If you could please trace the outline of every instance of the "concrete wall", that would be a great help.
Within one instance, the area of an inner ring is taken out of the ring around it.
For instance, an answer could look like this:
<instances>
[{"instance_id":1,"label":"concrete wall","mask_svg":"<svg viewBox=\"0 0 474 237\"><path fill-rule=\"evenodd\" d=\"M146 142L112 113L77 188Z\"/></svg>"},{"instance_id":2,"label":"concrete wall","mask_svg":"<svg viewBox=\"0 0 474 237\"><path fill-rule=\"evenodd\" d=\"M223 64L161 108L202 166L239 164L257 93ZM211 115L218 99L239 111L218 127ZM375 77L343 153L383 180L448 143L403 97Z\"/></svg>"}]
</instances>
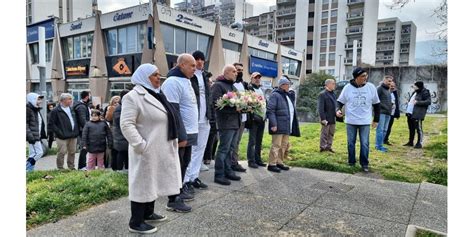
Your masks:
<instances>
[{"instance_id":1,"label":"concrete wall","mask_svg":"<svg viewBox=\"0 0 474 237\"><path fill-rule=\"evenodd\" d=\"M378 19L378 11L379 5L378 1L372 1L365 1L364 10L363 32L362 41L362 47L361 62L366 64L373 65L375 64L376 44L377 37Z\"/></svg>"},{"instance_id":2,"label":"concrete wall","mask_svg":"<svg viewBox=\"0 0 474 237\"><path fill-rule=\"evenodd\" d=\"M384 75L389 74L393 76L397 84L399 90L400 102L400 108L403 113L406 109L409 97L412 92L411 86L414 82L419 80L423 81L426 88L430 90L432 103L428 109L428 113L436 113L447 112L447 66L427 65L429 66L418 66L382 67L367 68L369 76L369 81L378 86Z\"/></svg>"}]
</instances>

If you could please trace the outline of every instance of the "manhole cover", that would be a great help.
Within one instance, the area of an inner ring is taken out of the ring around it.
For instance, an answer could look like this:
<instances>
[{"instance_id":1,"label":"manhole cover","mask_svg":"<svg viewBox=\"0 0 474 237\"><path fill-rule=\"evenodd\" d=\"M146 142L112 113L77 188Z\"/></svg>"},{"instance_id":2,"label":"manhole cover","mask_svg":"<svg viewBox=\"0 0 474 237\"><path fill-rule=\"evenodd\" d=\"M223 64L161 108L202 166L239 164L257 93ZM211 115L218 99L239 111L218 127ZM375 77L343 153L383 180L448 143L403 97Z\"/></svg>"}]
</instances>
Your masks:
<instances>
[{"instance_id":1,"label":"manhole cover","mask_svg":"<svg viewBox=\"0 0 474 237\"><path fill-rule=\"evenodd\" d=\"M331 192L340 193L346 193L354 188L354 186L350 185L340 184L342 183L337 183L326 181L320 181L310 187L315 189L322 190L323 190Z\"/></svg>"}]
</instances>

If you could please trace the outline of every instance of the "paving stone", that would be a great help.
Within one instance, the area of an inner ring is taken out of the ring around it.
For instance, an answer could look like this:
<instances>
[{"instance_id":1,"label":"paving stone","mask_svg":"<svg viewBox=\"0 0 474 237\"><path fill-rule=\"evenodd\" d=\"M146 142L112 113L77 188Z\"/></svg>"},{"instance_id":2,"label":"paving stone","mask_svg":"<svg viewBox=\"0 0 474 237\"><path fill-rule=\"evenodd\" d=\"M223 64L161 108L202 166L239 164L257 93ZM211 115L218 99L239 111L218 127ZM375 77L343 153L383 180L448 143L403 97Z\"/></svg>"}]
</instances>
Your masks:
<instances>
[{"instance_id":1,"label":"paving stone","mask_svg":"<svg viewBox=\"0 0 474 237\"><path fill-rule=\"evenodd\" d=\"M422 183L419 191L410 222L411 224L435 230L446 233L447 231L447 189L445 186L427 183Z\"/></svg>"}]
</instances>

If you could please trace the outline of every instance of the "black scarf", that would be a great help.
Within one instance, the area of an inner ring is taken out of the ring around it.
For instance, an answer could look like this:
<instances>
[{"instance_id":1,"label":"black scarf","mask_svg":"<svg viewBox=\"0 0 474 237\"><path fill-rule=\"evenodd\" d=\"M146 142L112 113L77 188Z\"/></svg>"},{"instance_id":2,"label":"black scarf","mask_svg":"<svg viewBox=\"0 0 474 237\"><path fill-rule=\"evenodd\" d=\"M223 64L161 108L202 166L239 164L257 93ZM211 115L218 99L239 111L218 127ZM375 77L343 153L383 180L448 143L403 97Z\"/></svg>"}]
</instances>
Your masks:
<instances>
[{"instance_id":1,"label":"black scarf","mask_svg":"<svg viewBox=\"0 0 474 237\"><path fill-rule=\"evenodd\" d=\"M171 106L164 95L161 93L155 93L154 91L144 87L146 91L160 102L165 108L167 112L168 120L168 140L173 140L177 138L178 138L178 124L177 117L175 116L173 108Z\"/></svg>"}]
</instances>

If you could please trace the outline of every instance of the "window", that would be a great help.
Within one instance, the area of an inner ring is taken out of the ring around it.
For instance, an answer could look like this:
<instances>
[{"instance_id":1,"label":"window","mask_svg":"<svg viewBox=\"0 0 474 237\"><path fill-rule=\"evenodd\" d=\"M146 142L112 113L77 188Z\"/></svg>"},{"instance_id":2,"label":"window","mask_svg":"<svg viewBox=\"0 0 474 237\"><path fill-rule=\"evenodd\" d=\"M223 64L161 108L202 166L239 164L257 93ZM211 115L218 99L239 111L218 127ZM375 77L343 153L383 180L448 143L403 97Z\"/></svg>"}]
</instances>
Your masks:
<instances>
[{"instance_id":1,"label":"window","mask_svg":"<svg viewBox=\"0 0 474 237\"><path fill-rule=\"evenodd\" d=\"M186 52L190 52L191 53L198 49L197 35L196 33L191 31L187 31L186 36Z\"/></svg>"},{"instance_id":2,"label":"window","mask_svg":"<svg viewBox=\"0 0 474 237\"><path fill-rule=\"evenodd\" d=\"M145 39L147 36L147 29L148 31L146 24L142 24L138 26L139 28L138 43L139 47L139 51L142 51L144 47L145 43Z\"/></svg>"},{"instance_id":3,"label":"window","mask_svg":"<svg viewBox=\"0 0 474 237\"><path fill-rule=\"evenodd\" d=\"M74 37L74 58L81 58L81 44L80 37Z\"/></svg>"},{"instance_id":4,"label":"window","mask_svg":"<svg viewBox=\"0 0 474 237\"><path fill-rule=\"evenodd\" d=\"M328 27L326 24L325 26L321 26L321 33L326 33L328 31Z\"/></svg>"},{"instance_id":5,"label":"window","mask_svg":"<svg viewBox=\"0 0 474 237\"><path fill-rule=\"evenodd\" d=\"M126 53L133 53L138 52L138 48L137 50L138 44L137 40L138 32L138 26L136 25L132 25L134 26L130 26L126 27Z\"/></svg>"},{"instance_id":6,"label":"window","mask_svg":"<svg viewBox=\"0 0 474 237\"><path fill-rule=\"evenodd\" d=\"M186 41L181 39L186 39L186 34L185 30L175 28L175 54L181 54L186 52Z\"/></svg>"},{"instance_id":7,"label":"window","mask_svg":"<svg viewBox=\"0 0 474 237\"><path fill-rule=\"evenodd\" d=\"M161 27L161 31L163 38L165 49L166 52L169 53L174 53L174 30L172 26L164 24L162 24Z\"/></svg>"},{"instance_id":8,"label":"window","mask_svg":"<svg viewBox=\"0 0 474 237\"><path fill-rule=\"evenodd\" d=\"M63 46L63 51L65 55L65 59L67 60L74 59L78 59L91 57L92 53L93 36L93 32L88 34L78 35L69 37L62 40ZM51 48L52 46L52 40L51 42ZM48 57L48 55L45 56Z\"/></svg>"},{"instance_id":9,"label":"window","mask_svg":"<svg viewBox=\"0 0 474 237\"><path fill-rule=\"evenodd\" d=\"M306 57L307 60L312 60L312 54L307 54Z\"/></svg>"},{"instance_id":10,"label":"window","mask_svg":"<svg viewBox=\"0 0 474 237\"><path fill-rule=\"evenodd\" d=\"M328 11L324 11L323 13L322 11L322 15L321 18L323 19L327 19L328 17Z\"/></svg>"},{"instance_id":11,"label":"window","mask_svg":"<svg viewBox=\"0 0 474 237\"><path fill-rule=\"evenodd\" d=\"M331 13L331 17L337 17L337 10L332 10Z\"/></svg>"},{"instance_id":12,"label":"window","mask_svg":"<svg viewBox=\"0 0 474 237\"><path fill-rule=\"evenodd\" d=\"M336 39L330 39L330 46L336 46Z\"/></svg>"},{"instance_id":13,"label":"window","mask_svg":"<svg viewBox=\"0 0 474 237\"><path fill-rule=\"evenodd\" d=\"M313 32L314 31L314 27L312 26L308 26L308 32Z\"/></svg>"},{"instance_id":14,"label":"window","mask_svg":"<svg viewBox=\"0 0 474 237\"><path fill-rule=\"evenodd\" d=\"M307 40L307 44L308 46L312 46L313 44L313 40Z\"/></svg>"},{"instance_id":15,"label":"window","mask_svg":"<svg viewBox=\"0 0 474 237\"><path fill-rule=\"evenodd\" d=\"M321 40L320 42L320 46L323 47L327 47L327 40Z\"/></svg>"},{"instance_id":16,"label":"window","mask_svg":"<svg viewBox=\"0 0 474 237\"><path fill-rule=\"evenodd\" d=\"M144 46L144 42L147 29L145 24L141 24L137 25L131 25L124 27L116 29L112 29L108 30L106 34L107 39L107 47L109 55L125 54L132 53L138 53L142 51Z\"/></svg>"},{"instance_id":17,"label":"window","mask_svg":"<svg viewBox=\"0 0 474 237\"><path fill-rule=\"evenodd\" d=\"M54 40L48 40L50 41L46 41L46 45L45 46L46 50L45 54L46 52L46 62L51 62L52 53L53 41Z\"/></svg>"},{"instance_id":18,"label":"window","mask_svg":"<svg viewBox=\"0 0 474 237\"><path fill-rule=\"evenodd\" d=\"M333 69L329 69L328 71L327 69L327 73L334 76L335 74L335 70Z\"/></svg>"},{"instance_id":19,"label":"window","mask_svg":"<svg viewBox=\"0 0 474 237\"><path fill-rule=\"evenodd\" d=\"M308 18L314 18L314 12L309 12L308 14Z\"/></svg>"},{"instance_id":20,"label":"window","mask_svg":"<svg viewBox=\"0 0 474 237\"><path fill-rule=\"evenodd\" d=\"M283 73L286 74L290 75L299 76L299 71L298 73L299 65L298 61L284 57L282 57L282 65ZM308 56L308 55L312 55L308 53L307 58Z\"/></svg>"},{"instance_id":21,"label":"window","mask_svg":"<svg viewBox=\"0 0 474 237\"><path fill-rule=\"evenodd\" d=\"M33 43L35 44L30 44L30 48L31 60L32 64L37 64L39 61L39 51L38 47L39 49L38 43Z\"/></svg>"},{"instance_id":22,"label":"window","mask_svg":"<svg viewBox=\"0 0 474 237\"><path fill-rule=\"evenodd\" d=\"M118 54L121 54L126 53L126 28L120 28L118 31Z\"/></svg>"},{"instance_id":23,"label":"window","mask_svg":"<svg viewBox=\"0 0 474 237\"><path fill-rule=\"evenodd\" d=\"M117 30L114 29L112 30L107 31L107 41L108 53L109 55L113 55L117 54Z\"/></svg>"},{"instance_id":24,"label":"window","mask_svg":"<svg viewBox=\"0 0 474 237\"><path fill-rule=\"evenodd\" d=\"M326 54L320 54L320 61L326 61Z\"/></svg>"},{"instance_id":25,"label":"window","mask_svg":"<svg viewBox=\"0 0 474 237\"><path fill-rule=\"evenodd\" d=\"M204 53L207 58L207 54L209 46L209 37L205 35L198 34L198 50Z\"/></svg>"},{"instance_id":26,"label":"window","mask_svg":"<svg viewBox=\"0 0 474 237\"><path fill-rule=\"evenodd\" d=\"M334 24L330 25L330 32L336 32L337 30L337 24Z\"/></svg>"},{"instance_id":27,"label":"window","mask_svg":"<svg viewBox=\"0 0 474 237\"><path fill-rule=\"evenodd\" d=\"M329 2L329 0L323 0L322 4L325 5L323 4L328 4Z\"/></svg>"},{"instance_id":28,"label":"window","mask_svg":"<svg viewBox=\"0 0 474 237\"><path fill-rule=\"evenodd\" d=\"M335 53L329 53L329 59L330 61L334 61L335 59Z\"/></svg>"},{"instance_id":29,"label":"window","mask_svg":"<svg viewBox=\"0 0 474 237\"><path fill-rule=\"evenodd\" d=\"M231 50L233 51L240 52L239 48L240 48L238 44L225 40L222 40L224 50L225 49ZM259 55L255 55L253 56L257 56Z\"/></svg>"}]
</instances>

